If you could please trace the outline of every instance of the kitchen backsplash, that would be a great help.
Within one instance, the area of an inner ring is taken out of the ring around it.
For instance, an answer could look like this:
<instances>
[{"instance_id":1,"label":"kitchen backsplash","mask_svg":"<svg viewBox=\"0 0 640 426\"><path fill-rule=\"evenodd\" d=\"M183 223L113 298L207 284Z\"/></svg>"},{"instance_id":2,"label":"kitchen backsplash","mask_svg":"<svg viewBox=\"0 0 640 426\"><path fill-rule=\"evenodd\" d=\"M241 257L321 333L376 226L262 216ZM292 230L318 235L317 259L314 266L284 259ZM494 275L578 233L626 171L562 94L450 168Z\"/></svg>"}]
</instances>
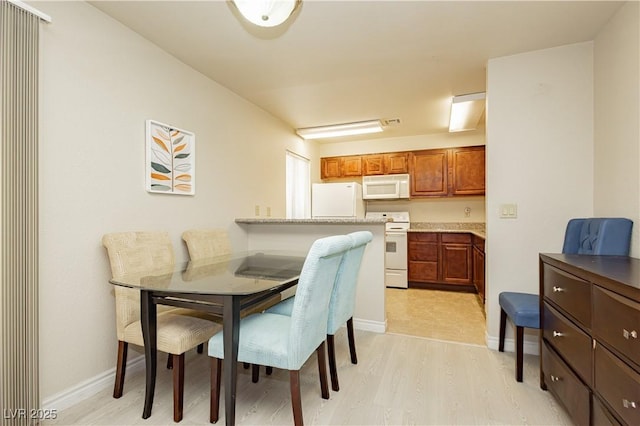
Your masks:
<instances>
[{"instance_id":1,"label":"kitchen backsplash","mask_svg":"<svg viewBox=\"0 0 640 426\"><path fill-rule=\"evenodd\" d=\"M473 197L468 197L428 199L414 199L402 201L398 200L392 200L368 201L366 207L367 211L409 211L411 223L420 222L438 222L443 223L452 222L471 222L482 223L486 222L485 205L485 196L475 196Z\"/></svg>"}]
</instances>

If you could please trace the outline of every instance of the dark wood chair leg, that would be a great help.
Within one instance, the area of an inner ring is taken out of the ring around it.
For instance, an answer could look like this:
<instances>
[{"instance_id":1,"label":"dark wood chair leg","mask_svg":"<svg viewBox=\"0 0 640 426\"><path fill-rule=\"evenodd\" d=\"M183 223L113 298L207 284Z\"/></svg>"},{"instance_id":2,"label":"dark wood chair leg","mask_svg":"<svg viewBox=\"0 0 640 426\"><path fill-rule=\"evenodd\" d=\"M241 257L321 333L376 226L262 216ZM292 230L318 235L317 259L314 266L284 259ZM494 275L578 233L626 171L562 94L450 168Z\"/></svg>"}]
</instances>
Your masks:
<instances>
[{"instance_id":1,"label":"dark wood chair leg","mask_svg":"<svg viewBox=\"0 0 640 426\"><path fill-rule=\"evenodd\" d=\"M273 371L273 367L270 366L266 366L266 373L267 375L271 375Z\"/></svg>"},{"instance_id":2,"label":"dark wood chair leg","mask_svg":"<svg viewBox=\"0 0 640 426\"><path fill-rule=\"evenodd\" d=\"M250 368L250 364L245 362L243 363L243 367L244 369L248 369Z\"/></svg>"},{"instance_id":3,"label":"dark wood chair leg","mask_svg":"<svg viewBox=\"0 0 640 426\"><path fill-rule=\"evenodd\" d=\"M173 358L172 354L167 354L167 363L166 368L171 370L172 368L173 370Z\"/></svg>"},{"instance_id":4,"label":"dark wood chair leg","mask_svg":"<svg viewBox=\"0 0 640 426\"><path fill-rule=\"evenodd\" d=\"M204 344L202 343L197 346L197 352L198 354L202 354L204 350Z\"/></svg>"},{"instance_id":5,"label":"dark wood chair leg","mask_svg":"<svg viewBox=\"0 0 640 426\"><path fill-rule=\"evenodd\" d=\"M352 364L357 364L357 357L355 343L354 331L353 322L353 318L349 318L349 320L347 320L347 328L349 345L351 360Z\"/></svg>"},{"instance_id":6,"label":"dark wood chair leg","mask_svg":"<svg viewBox=\"0 0 640 426\"><path fill-rule=\"evenodd\" d=\"M219 418L219 401L221 382L221 376L222 360L217 358L211 358L211 369L210 392L210 423L216 423Z\"/></svg>"},{"instance_id":7,"label":"dark wood chair leg","mask_svg":"<svg viewBox=\"0 0 640 426\"><path fill-rule=\"evenodd\" d=\"M184 354L173 355L173 364L174 368L173 375L173 405L174 403L173 418L174 422L180 422L183 417L184 384L184 365L185 355Z\"/></svg>"},{"instance_id":8,"label":"dark wood chair leg","mask_svg":"<svg viewBox=\"0 0 640 426\"><path fill-rule=\"evenodd\" d=\"M123 393L123 389L124 381L126 370L126 363L128 348L128 343L123 341L118 341L117 363L116 368L116 373L113 396L115 398L120 398Z\"/></svg>"},{"instance_id":9,"label":"dark wood chair leg","mask_svg":"<svg viewBox=\"0 0 640 426\"><path fill-rule=\"evenodd\" d=\"M257 364L252 364L252 381L253 383L257 383L259 380L259 372L260 366Z\"/></svg>"},{"instance_id":10,"label":"dark wood chair leg","mask_svg":"<svg viewBox=\"0 0 640 426\"><path fill-rule=\"evenodd\" d=\"M507 317L506 312L502 309L501 308L500 318L499 339L499 350L500 352L504 352L504 343L505 337L506 321Z\"/></svg>"},{"instance_id":11,"label":"dark wood chair leg","mask_svg":"<svg viewBox=\"0 0 640 426\"><path fill-rule=\"evenodd\" d=\"M290 386L292 406L294 421L294 425L299 426L303 426L303 421L301 399L300 385L299 370L290 370Z\"/></svg>"},{"instance_id":12,"label":"dark wood chair leg","mask_svg":"<svg viewBox=\"0 0 640 426\"><path fill-rule=\"evenodd\" d=\"M524 327L517 326L516 329L516 382L523 382L523 347Z\"/></svg>"},{"instance_id":13,"label":"dark wood chair leg","mask_svg":"<svg viewBox=\"0 0 640 426\"><path fill-rule=\"evenodd\" d=\"M335 356L334 335L327 335L327 345L329 366L332 388L333 391L339 391L339 385L337 373L337 369Z\"/></svg>"},{"instance_id":14,"label":"dark wood chair leg","mask_svg":"<svg viewBox=\"0 0 640 426\"><path fill-rule=\"evenodd\" d=\"M323 399L329 399L329 393L327 380L325 342L323 341L316 350L318 362L318 368L320 380L321 390L321 394Z\"/></svg>"}]
</instances>

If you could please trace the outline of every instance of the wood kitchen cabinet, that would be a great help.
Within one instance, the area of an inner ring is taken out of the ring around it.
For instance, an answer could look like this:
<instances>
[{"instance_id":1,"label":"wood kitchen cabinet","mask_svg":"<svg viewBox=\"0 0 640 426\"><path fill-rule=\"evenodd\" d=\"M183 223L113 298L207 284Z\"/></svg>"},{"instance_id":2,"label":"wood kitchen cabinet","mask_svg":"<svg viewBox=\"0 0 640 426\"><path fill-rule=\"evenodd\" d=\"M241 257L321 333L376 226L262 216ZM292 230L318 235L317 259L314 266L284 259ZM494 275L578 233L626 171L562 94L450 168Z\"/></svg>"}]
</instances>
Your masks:
<instances>
[{"instance_id":1,"label":"wood kitchen cabinet","mask_svg":"<svg viewBox=\"0 0 640 426\"><path fill-rule=\"evenodd\" d=\"M472 255L471 234L467 233L412 232L408 232L408 279L412 287L426 287L419 284L438 284L440 288L445 287L454 287L458 288L467 287L472 291Z\"/></svg>"},{"instance_id":2,"label":"wood kitchen cabinet","mask_svg":"<svg viewBox=\"0 0 640 426\"><path fill-rule=\"evenodd\" d=\"M450 149L451 186L450 195L485 195L485 146L478 146L476 147L469 147Z\"/></svg>"},{"instance_id":3,"label":"wood kitchen cabinet","mask_svg":"<svg viewBox=\"0 0 640 426\"><path fill-rule=\"evenodd\" d=\"M408 173L408 152L399 152L397 153L371 154L362 156L363 164L363 175L367 176L372 175L395 174L404 174Z\"/></svg>"},{"instance_id":4,"label":"wood kitchen cabinet","mask_svg":"<svg viewBox=\"0 0 640 426\"><path fill-rule=\"evenodd\" d=\"M371 154L369 155L365 155L362 157L363 165L363 175L367 176L374 175L381 175L385 173L384 168L384 154Z\"/></svg>"},{"instance_id":5,"label":"wood kitchen cabinet","mask_svg":"<svg viewBox=\"0 0 640 426\"><path fill-rule=\"evenodd\" d=\"M485 239L476 235L473 235L472 240L472 255L473 259L472 261L473 267L472 278L473 284L478 294L480 300L484 305L485 301L485 254L484 249L485 243Z\"/></svg>"},{"instance_id":6,"label":"wood kitchen cabinet","mask_svg":"<svg viewBox=\"0 0 640 426\"><path fill-rule=\"evenodd\" d=\"M448 193L448 150L427 150L411 152L409 156L409 169L411 177L410 192L412 197L437 196L446 196Z\"/></svg>"},{"instance_id":7,"label":"wood kitchen cabinet","mask_svg":"<svg viewBox=\"0 0 640 426\"><path fill-rule=\"evenodd\" d=\"M358 177L362 175L362 156L342 156L340 157L327 157L321 158L321 179L326 179L348 177Z\"/></svg>"}]
</instances>

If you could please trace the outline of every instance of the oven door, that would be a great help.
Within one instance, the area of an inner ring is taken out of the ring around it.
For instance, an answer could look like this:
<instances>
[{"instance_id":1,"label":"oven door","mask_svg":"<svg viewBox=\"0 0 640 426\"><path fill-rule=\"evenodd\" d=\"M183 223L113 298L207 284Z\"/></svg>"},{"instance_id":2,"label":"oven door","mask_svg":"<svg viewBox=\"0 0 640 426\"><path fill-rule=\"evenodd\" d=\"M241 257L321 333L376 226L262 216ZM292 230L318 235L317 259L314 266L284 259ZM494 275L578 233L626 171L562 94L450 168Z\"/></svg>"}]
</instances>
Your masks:
<instances>
[{"instance_id":1,"label":"oven door","mask_svg":"<svg viewBox=\"0 0 640 426\"><path fill-rule=\"evenodd\" d=\"M396 232L392 231L386 231L386 238L385 261L385 268L388 269L407 270L407 235L406 231L400 231Z\"/></svg>"}]
</instances>

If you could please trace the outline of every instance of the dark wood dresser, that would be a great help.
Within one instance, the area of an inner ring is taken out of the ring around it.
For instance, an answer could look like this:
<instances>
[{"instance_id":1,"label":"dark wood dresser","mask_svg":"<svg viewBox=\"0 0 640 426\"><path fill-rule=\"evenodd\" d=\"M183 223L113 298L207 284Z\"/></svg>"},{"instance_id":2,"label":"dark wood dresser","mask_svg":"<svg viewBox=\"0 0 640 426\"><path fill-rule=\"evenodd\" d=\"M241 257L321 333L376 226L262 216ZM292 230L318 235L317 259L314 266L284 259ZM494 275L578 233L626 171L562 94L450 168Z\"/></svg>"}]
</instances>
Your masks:
<instances>
[{"instance_id":1,"label":"dark wood dresser","mask_svg":"<svg viewBox=\"0 0 640 426\"><path fill-rule=\"evenodd\" d=\"M640 259L618 256L596 256L553 254L540 254L540 295L541 321L540 344L541 349L540 366L540 385L542 389L549 390L562 404L577 425L640 425Z\"/></svg>"}]
</instances>

